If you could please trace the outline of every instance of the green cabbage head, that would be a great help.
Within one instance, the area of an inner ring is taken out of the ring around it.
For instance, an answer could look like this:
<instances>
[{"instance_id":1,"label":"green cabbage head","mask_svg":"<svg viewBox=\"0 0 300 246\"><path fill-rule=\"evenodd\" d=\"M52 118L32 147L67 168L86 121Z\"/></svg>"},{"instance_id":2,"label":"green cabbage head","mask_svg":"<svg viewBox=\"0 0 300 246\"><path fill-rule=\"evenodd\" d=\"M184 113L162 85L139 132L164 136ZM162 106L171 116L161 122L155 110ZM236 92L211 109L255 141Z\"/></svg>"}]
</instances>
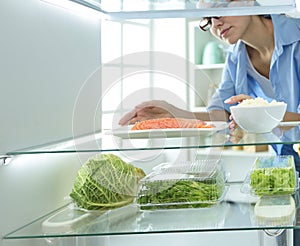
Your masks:
<instances>
[{"instance_id":1,"label":"green cabbage head","mask_svg":"<svg viewBox=\"0 0 300 246\"><path fill-rule=\"evenodd\" d=\"M137 195L139 182L145 175L144 171L124 161L118 156L111 154L98 154L87 161L79 170L74 183L70 196L75 204L76 203L78 207L88 210L98 210L111 209L127 205L133 201Z\"/></svg>"}]
</instances>

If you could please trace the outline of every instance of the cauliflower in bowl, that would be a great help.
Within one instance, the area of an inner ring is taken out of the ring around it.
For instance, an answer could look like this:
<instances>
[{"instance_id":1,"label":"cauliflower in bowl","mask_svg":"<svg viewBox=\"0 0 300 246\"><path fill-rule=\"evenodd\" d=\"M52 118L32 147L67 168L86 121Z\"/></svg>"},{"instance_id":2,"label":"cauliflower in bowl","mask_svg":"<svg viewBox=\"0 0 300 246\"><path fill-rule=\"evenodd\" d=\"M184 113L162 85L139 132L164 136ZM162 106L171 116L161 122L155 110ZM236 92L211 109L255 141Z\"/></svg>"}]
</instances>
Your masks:
<instances>
[{"instance_id":1,"label":"cauliflower in bowl","mask_svg":"<svg viewBox=\"0 0 300 246\"><path fill-rule=\"evenodd\" d=\"M279 102L275 100L273 100L270 102L269 102L266 100L260 97L256 97L258 98L247 99L243 100L240 104L238 104L239 107L250 106L261 106L278 105L282 105L286 103L282 102Z\"/></svg>"}]
</instances>

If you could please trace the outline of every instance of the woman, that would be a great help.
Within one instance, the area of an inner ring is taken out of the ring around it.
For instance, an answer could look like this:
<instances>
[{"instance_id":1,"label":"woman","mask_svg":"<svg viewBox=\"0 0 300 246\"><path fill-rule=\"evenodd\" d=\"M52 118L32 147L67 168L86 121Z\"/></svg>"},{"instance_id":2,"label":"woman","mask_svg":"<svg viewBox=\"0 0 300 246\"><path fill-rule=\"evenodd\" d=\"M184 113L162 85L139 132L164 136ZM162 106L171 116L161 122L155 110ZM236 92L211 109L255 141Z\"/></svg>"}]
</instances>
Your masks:
<instances>
[{"instance_id":1,"label":"woman","mask_svg":"<svg viewBox=\"0 0 300 246\"><path fill-rule=\"evenodd\" d=\"M252 15L250 16L229 16L204 18L200 23L200 29L205 30L210 29L213 35L225 42L230 44L222 77L222 81L207 108L207 112L193 113L176 107L164 101L153 101L145 102L136 106L133 110L125 115L119 122L120 125L132 124L139 121L151 118L173 117L192 118L196 118L204 120L226 120L230 119L230 106L249 98L261 97L269 101L274 100L287 102L287 110L284 116L284 121L300 121L300 19L290 18L284 15L278 15L264 16ZM291 146L282 146L278 145L279 149L274 150L279 154L292 154L297 158L297 154L292 150ZM231 120L230 128L235 128L235 122ZM298 164L300 170L300 160Z\"/></svg>"},{"instance_id":2,"label":"woman","mask_svg":"<svg viewBox=\"0 0 300 246\"><path fill-rule=\"evenodd\" d=\"M227 57L220 86L207 107L208 112L198 113L193 113L176 107L164 101L153 101L145 102L136 106L132 111L123 116L119 123L121 125L132 124L139 121L151 118L171 117L198 118L204 120L228 120L230 113L229 107L247 98L261 97L270 101L274 99L278 101L283 101L287 103L287 111L284 117L284 121L300 121L300 23L300 19L290 18L284 15L261 16L253 15L251 16L229 16L205 18L199 23L203 30L209 28L213 35L231 45ZM231 128L236 125L233 121L230 126Z\"/></svg>"},{"instance_id":3,"label":"woman","mask_svg":"<svg viewBox=\"0 0 300 246\"><path fill-rule=\"evenodd\" d=\"M287 17L283 15L273 15L269 16L230 16L206 18L200 22L200 29L205 30L210 29L213 35L231 45L227 55L226 62L222 77L222 81L218 89L207 107L207 113L193 113L178 108L164 101L155 101L145 102L137 106L120 120L120 125L131 124L143 120L151 118L171 117L196 118L204 120L226 120L230 119L230 106L249 98L261 97L269 101L274 99L278 101L283 101L287 103L287 111L284 117L284 121L300 121L300 19L295 19ZM292 145L275 145L274 148L277 153L283 155L294 155L297 168L300 171L300 160L296 152L292 149ZM297 246L300 239L298 231L294 232L294 242ZM235 128L235 122L231 120L230 128Z\"/></svg>"}]
</instances>

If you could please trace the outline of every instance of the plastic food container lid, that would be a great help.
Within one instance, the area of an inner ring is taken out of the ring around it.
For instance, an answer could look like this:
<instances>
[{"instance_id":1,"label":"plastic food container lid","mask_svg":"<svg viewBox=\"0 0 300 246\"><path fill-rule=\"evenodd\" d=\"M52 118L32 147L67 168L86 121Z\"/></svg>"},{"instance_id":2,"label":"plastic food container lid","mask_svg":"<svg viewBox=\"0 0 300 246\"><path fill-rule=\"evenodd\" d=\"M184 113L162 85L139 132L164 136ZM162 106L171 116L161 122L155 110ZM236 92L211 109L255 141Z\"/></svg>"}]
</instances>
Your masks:
<instances>
[{"instance_id":1,"label":"plastic food container lid","mask_svg":"<svg viewBox=\"0 0 300 246\"><path fill-rule=\"evenodd\" d=\"M162 163L156 166L152 169L154 171L151 173L203 173L212 174L218 169L221 167L221 161L218 159L202 159L204 160L200 160L181 162L177 162L173 163L169 162Z\"/></svg>"},{"instance_id":2,"label":"plastic food container lid","mask_svg":"<svg viewBox=\"0 0 300 246\"><path fill-rule=\"evenodd\" d=\"M274 226L293 225L295 216L295 201L291 195L286 195L282 196L272 196L262 197L256 204L254 208L254 216L255 222L259 225L264 226Z\"/></svg>"},{"instance_id":3,"label":"plastic food container lid","mask_svg":"<svg viewBox=\"0 0 300 246\"><path fill-rule=\"evenodd\" d=\"M191 208L208 207L218 203L222 199L225 189L225 175L220 165L219 161L205 160L200 160L200 161L170 165L163 165L148 175L140 181L140 186L137 201L141 209L163 209L186 208Z\"/></svg>"}]
</instances>

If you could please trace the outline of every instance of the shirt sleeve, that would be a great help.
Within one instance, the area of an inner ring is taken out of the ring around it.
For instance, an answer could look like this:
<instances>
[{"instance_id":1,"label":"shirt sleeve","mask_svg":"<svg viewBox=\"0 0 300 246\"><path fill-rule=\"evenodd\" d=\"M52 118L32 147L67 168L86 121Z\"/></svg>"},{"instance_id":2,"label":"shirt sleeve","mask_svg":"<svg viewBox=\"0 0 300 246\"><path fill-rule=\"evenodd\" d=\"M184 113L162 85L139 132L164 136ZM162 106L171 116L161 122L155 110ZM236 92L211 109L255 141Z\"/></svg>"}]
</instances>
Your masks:
<instances>
[{"instance_id":1,"label":"shirt sleeve","mask_svg":"<svg viewBox=\"0 0 300 246\"><path fill-rule=\"evenodd\" d=\"M226 62L225 67L223 71L222 77L222 81L219 86L215 93L212 97L208 104L207 109L208 111L217 110L225 110L230 113L230 111L229 107L232 106L225 103L224 102L226 99L234 95L236 95L234 81L233 83L232 74L233 70L235 70L234 65L229 63L230 62Z\"/></svg>"}]
</instances>

